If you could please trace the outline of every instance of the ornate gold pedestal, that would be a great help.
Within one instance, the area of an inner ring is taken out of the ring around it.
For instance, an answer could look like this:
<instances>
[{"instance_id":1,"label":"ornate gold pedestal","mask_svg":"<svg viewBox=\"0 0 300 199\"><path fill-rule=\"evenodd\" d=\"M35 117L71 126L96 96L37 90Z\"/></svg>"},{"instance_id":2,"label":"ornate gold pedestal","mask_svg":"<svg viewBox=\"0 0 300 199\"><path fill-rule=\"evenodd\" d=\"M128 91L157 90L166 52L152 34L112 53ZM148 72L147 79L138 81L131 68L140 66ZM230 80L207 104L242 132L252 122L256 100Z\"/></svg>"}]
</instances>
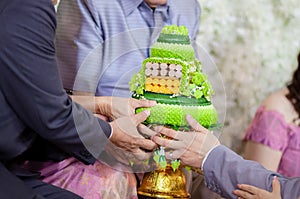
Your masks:
<instances>
[{"instance_id":1,"label":"ornate gold pedestal","mask_svg":"<svg viewBox=\"0 0 300 199\"><path fill-rule=\"evenodd\" d=\"M174 172L172 168L169 165L165 170L161 169L150 172L145 174L142 181L141 185L138 189L138 193L139 199L165 199L180 198L185 199L190 197L186 190L186 179L184 173L179 169L178 169Z\"/></svg>"}]
</instances>

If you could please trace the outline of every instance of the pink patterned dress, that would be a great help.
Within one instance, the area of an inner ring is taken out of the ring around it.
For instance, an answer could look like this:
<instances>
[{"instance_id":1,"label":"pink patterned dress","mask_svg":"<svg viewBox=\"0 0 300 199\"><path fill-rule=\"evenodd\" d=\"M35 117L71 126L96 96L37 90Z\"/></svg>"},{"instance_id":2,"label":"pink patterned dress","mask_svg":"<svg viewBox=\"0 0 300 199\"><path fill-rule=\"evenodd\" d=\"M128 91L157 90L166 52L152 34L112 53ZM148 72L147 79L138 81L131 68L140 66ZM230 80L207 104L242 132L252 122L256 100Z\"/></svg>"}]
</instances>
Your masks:
<instances>
[{"instance_id":1,"label":"pink patterned dress","mask_svg":"<svg viewBox=\"0 0 300 199\"><path fill-rule=\"evenodd\" d=\"M79 195L85 199L137 199L137 182L134 174L132 173L122 172L122 168L121 164L117 170L116 170L97 160L93 165L86 165L79 161L74 158L69 158L57 163L51 162L25 162L24 167L29 169L33 171L37 171L41 172L42 179L43 181L68 190L75 193Z\"/></svg>"},{"instance_id":2,"label":"pink patterned dress","mask_svg":"<svg viewBox=\"0 0 300 199\"><path fill-rule=\"evenodd\" d=\"M275 150L278 150L282 152L282 157L279 164L278 171L281 174L288 177L300 177L300 126L296 126L286 123L284 117L279 112L272 110L266 110L264 106L261 106L257 111L255 116L247 130L244 140L250 140L254 142L263 144Z\"/></svg>"}]
</instances>

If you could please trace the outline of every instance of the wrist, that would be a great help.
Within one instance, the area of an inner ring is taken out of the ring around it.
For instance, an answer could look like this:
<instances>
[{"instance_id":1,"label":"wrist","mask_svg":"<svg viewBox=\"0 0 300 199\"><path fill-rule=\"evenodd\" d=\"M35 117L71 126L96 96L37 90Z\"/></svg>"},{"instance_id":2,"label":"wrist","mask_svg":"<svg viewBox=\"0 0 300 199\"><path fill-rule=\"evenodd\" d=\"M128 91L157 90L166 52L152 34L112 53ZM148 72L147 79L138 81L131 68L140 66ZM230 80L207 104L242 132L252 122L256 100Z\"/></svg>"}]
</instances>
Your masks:
<instances>
[{"instance_id":1,"label":"wrist","mask_svg":"<svg viewBox=\"0 0 300 199\"><path fill-rule=\"evenodd\" d=\"M95 110L94 106L93 96L79 95L69 95L73 101L74 101L82 106L86 109L92 112L92 113L96 113Z\"/></svg>"},{"instance_id":2,"label":"wrist","mask_svg":"<svg viewBox=\"0 0 300 199\"><path fill-rule=\"evenodd\" d=\"M113 127L112 123L109 123L109 124L111 128L111 132L109 137L108 138L110 141L113 135Z\"/></svg>"},{"instance_id":3,"label":"wrist","mask_svg":"<svg viewBox=\"0 0 300 199\"><path fill-rule=\"evenodd\" d=\"M112 107L111 103L112 101L111 97L107 96L103 97L102 96L100 97L96 97L95 100L95 110L97 114L104 115L110 118L111 118L112 114L111 110L112 110L111 106Z\"/></svg>"}]
</instances>

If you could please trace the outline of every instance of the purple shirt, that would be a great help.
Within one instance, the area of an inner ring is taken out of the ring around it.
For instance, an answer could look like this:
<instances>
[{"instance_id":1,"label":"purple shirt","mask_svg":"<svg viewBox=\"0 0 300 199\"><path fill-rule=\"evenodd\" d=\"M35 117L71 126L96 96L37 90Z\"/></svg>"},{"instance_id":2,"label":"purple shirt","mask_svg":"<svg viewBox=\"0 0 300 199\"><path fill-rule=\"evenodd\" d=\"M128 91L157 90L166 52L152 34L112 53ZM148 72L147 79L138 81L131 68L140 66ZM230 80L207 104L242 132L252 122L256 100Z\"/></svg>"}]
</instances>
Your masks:
<instances>
[{"instance_id":1,"label":"purple shirt","mask_svg":"<svg viewBox=\"0 0 300 199\"><path fill-rule=\"evenodd\" d=\"M254 142L260 143L269 147L275 150L278 150L282 152L282 157L279 164L278 172L285 176L290 177L300 177L300 127L289 124L287 124L283 116L278 112L274 110L266 110L264 106L261 106L258 110L255 116L247 130L244 140L250 140Z\"/></svg>"}]
</instances>

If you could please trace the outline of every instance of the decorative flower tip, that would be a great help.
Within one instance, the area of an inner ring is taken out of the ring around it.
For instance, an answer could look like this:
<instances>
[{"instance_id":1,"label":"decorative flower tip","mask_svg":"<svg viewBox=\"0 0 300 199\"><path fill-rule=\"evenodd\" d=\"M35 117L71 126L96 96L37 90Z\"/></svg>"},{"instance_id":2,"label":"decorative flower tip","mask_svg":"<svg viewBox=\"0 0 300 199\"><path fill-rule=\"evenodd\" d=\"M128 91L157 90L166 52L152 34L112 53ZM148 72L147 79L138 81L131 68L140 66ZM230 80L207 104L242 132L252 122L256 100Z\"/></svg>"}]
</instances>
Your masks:
<instances>
[{"instance_id":1,"label":"decorative flower tip","mask_svg":"<svg viewBox=\"0 0 300 199\"><path fill-rule=\"evenodd\" d=\"M159 161L159 165L162 169L166 169L167 166L167 162L165 156L160 156Z\"/></svg>"},{"instance_id":2,"label":"decorative flower tip","mask_svg":"<svg viewBox=\"0 0 300 199\"><path fill-rule=\"evenodd\" d=\"M180 160L172 160L171 165L172 168L174 172L179 168L180 164Z\"/></svg>"},{"instance_id":3,"label":"decorative flower tip","mask_svg":"<svg viewBox=\"0 0 300 199\"><path fill-rule=\"evenodd\" d=\"M130 160L129 163L131 167L134 165L134 162Z\"/></svg>"},{"instance_id":4,"label":"decorative flower tip","mask_svg":"<svg viewBox=\"0 0 300 199\"><path fill-rule=\"evenodd\" d=\"M153 158L157 165L159 165L159 160L160 156L159 151L157 148L154 152L154 154Z\"/></svg>"},{"instance_id":5,"label":"decorative flower tip","mask_svg":"<svg viewBox=\"0 0 300 199\"><path fill-rule=\"evenodd\" d=\"M195 98L198 99L199 99L203 96L203 92L200 90L196 90L194 94Z\"/></svg>"},{"instance_id":6,"label":"decorative flower tip","mask_svg":"<svg viewBox=\"0 0 300 199\"><path fill-rule=\"evenodd\" d=\"M197 85L199 85L203 82L204 82L206 78L205 77L202 73L198 72L194 72L196 73L193 73L192 80L193 83Z\"/></svg>"}]
</instances>

